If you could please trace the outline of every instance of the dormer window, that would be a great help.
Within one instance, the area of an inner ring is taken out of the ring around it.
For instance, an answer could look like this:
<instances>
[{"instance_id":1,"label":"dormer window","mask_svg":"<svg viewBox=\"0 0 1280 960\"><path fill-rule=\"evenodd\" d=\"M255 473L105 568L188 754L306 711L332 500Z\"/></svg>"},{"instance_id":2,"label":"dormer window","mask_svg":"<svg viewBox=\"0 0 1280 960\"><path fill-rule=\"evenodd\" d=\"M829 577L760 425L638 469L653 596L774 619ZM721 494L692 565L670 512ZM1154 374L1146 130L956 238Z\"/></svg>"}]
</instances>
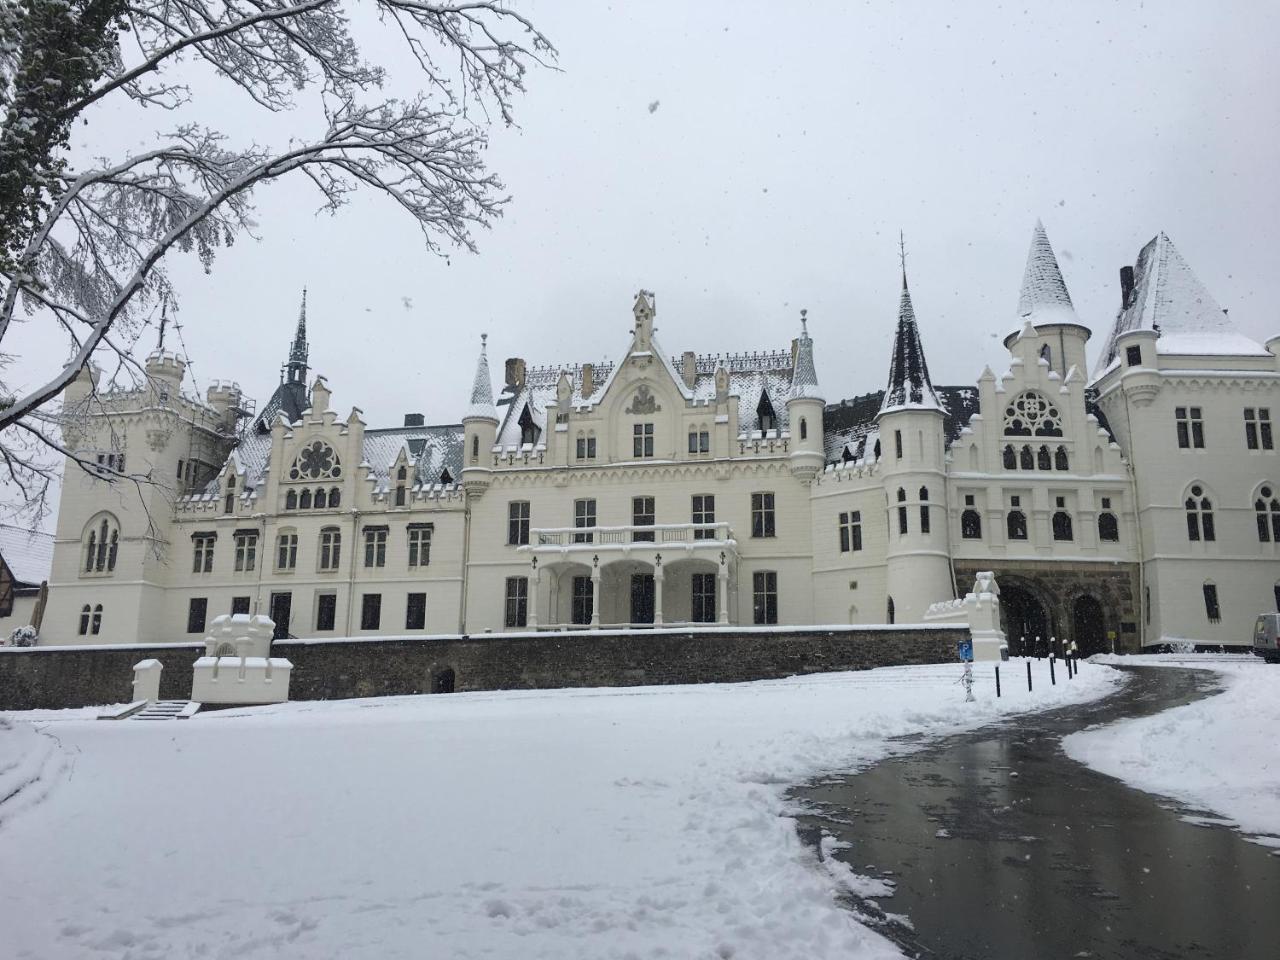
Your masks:
<instances>
[{"instance_id":1,"label":"dormer window","mask_svg":"<svg viewBox=\"0 0 1280 960\"><path fill-rule=\"evenodd\" d=\"M521 430L521 445L532 445L536 443L538 438L538 427L534 420L529 406L526 404L522 411L518 422Z\"/></svg>"},{"instance_id":2,"label":"dormer window","mask_svg":"<svg viewBox=\"0 0 1280 960\"><path fill-rule=\"evenodd\" d=\"M757 407L757 415L761 433L768 433L777 429L777 420L774 408L768 396L767 391L762 391Z\"/></svg>"},{"instance_id":3,"label":"dormer window","mask_svg":"<svg viewBox=\"0 0 1280 960\"><path fill-rule=\"evenodd\" d=\"M233 512L235 495L236 479L234 475L228 475L226 486L227 491L224 501L224 513L229 514Z\"/></svg>"}]
</instances>

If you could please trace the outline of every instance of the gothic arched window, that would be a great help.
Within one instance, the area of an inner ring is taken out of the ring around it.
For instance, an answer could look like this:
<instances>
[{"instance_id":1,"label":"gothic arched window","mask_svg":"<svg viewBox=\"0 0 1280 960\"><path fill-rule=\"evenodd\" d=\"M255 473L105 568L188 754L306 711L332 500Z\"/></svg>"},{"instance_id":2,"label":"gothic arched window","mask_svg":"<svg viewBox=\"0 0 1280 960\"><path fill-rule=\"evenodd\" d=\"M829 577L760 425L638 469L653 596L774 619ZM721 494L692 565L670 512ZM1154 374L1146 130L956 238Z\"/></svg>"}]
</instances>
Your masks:
<instances>
[{"instance_id":1,"label":"gothic arched window","mask_svg":"<svg viewBox=\"0 0 1280 960\"><path fill-rule=\"evenodd\" d=\"M82 607L80 615L78 634L83 636L88 634L90 625L91 611L91 607L87 604Z\"/></svg>"},{"instance_id":2,"label":"gothic arched window","mask_svg":"<svg viewBox=\"0 0 1280 960\"><path fill-rule=\"evenodd\" d=\"M1275 498L1272 486L1262 486L1259 491L1259 496L1254 503L1258 534L1260 542L1267 542L1274 541L1280 544L1280 499Z\"/></svg>"},{"instance_id":3,"label":"gothic arched window","mask_svg":"<svg viewBox=\"0 0 1280 960\"><path fill-rule=\"evenodd\" d=\"M897 489L897 500L900 504L897 509L899 532L901 536L908 532L908 511L905 505L906 497L906 491L902 488Z\"/></svg>"},{"instance_id":4,"label":"gothic arched window","mask_svg":"<svg viewBox=\"0 0 1280 960\"><path fill-rule=\"evenodd\" d=\"M334 509L339 508L341 496L339 487L334 487L330 489L329 494L328 501L330 509Z\"/></svg>"},{"instance_id":5,"label":"gothic arched window","mask_svg":"<svg viewBox=\"0 0 1280 960\"><path fill-rule=\"evenodd\" d=\"M285 510L295 510L298 506L298 498L296 490L291 489L287 491L285 501Z\"/></svg>"},{"instance_id":6,"label":"gothic arched window","mask_svg":"<svg viewBox=\"0 0 1280 960\"><path fill-rule=\"evenodd\" d=\"M101 604L96 604L93 609L91 623L90 634L97 635L100 633L103 613L103 608Z\"/></svg>"},{"instance_id":7,"label":"gothic arched window","mask_svg":"<svg viewBox=\"0 0 1280 960\"><path fill-rule=\"evenodd\" d=\"M1047 446L1042 445L1037 452L1037 469L1041 471L1049 471L1052 465L1051 456Z\"/></svg>"},{"instance_id":8,"label":"gothic arched window","mask_svg":"<svg viewBox=\"0 0 1280 960\"><path fill-rule=\"evenodd\" d=\"M115 570L118 554L120 532L118 522L112 515L103 513L96 516L87 524L84 542L84 573L110 573Z\"/></svg>"},{"instance_id":9,"label":"gothic arched window","mask_svg":"<svg viewBox=\"0 0 1280 960\"><path fill-rule=\"evenodd\" d=\"M1007 516L1007 531L1008 539L1013 540L1027 540L1027 527L1025 514L1018 510L1011 510Z\"/></svg>"},{"instance_id":10,"label":"gothic arched window","mask_svg":"<svg viewBox=\"0 0 1280 960\"><path fill-rule=\"evenodd\" d=\"M969 508L962 513L961 520L961 531L963 539L981 539L981 518L979 514L975 509Z\"/></svg>"},{"instance_id":11,"label":"gothic arched window","mask_svg":"<svg viewBox=\"0 0 1280 960\"><path fill-rule=\"evenodd\" d=\"M1020 457L1020 467L1024 470L1030 470L1034 469L1034 457L1032 449L1029 445L1025 445L1021 448Z\"/></svg>"},{"instance_id":12,"label":"gothic arched window","mask_svg":"<svg viewBox=\"0 0 1280 960\"><path fill-rule=\"evenodd\" d=\"M314 498L314 507L317 509L324 509L327 505L327 495L324 487L316 490Z\"/></svg>"},{"instance_id":13,"label":"gothic arched window","mask_svg":"<svg viewBox=\"0 0 1280 960\"><path fill-rule=\"evenodd\" d=\"M1046 343L1041 348L1039 354L1040 358L1046 361L1046 362L1051 368L1052 364L1052 354L1050 345Z\"/></svg>"},{"instance_id":14,"label":"gothic arched window","mask_svg":"<svg viewBox=\"0 0 1280 960\"><path fill-rule=\"evenodd\" d=\"M1069 471L1069 464L1068 455L1064 446L1058 446L1054 455L1054 466L1057 471Z\"/></svg>"},{"instance_id":15,"label":"gothic arched window","mask_svg":"<svg viewBox=\"0 0 1280 960\"><path fill-rule=\"evenodd\" d=\"M928 534L930 531L930 517L928 500L929 496L927 487L923 486L919 489L920 509L920 527L921 533Z\"/></svg>"},{"instance_id":16,"label":"gothic arched window","mask_svg":"<svg viewBox=\"0 0 1280 960\"><path fill-rule=\"evenodd\" d=\"M1004 418L1004 435L1009 436L1062 436L1059 410L1042 395L1033 391L1026 391L1009 403L1006 408Z\"/></svg>"},{"instance_id":17,"label":"gothic arched window","mask_svg":"<svg viewBox=\"0 0 1280 960\"><path fill-rule=\"evenodd\" d=\"M1200 485L1192 485L1185 503L1188 537L1190 541L1215 541L1216 536L1211 502Z\"/></svg>"},{"instance_id":18,"label":"gothic arched window","mask_svg":"<svg viewBox=\"0 0 1280 960\"><path fill-rule=\"evenodd\" d=\"M800 439L803 440L807 439L807 420L803 416L800 420Z\"/></svg>"},{"instance_id":19,"label":"gothic arched window","mask_svg":"<svg viewBox=\"0 0 1280 960\"><path fill-rule=\"evenodd\" d=\"M890 595L887 600L886 609L886 622L889 624L894 624L896 612L894 599Z\"/></svg>"},{"instance_id":20,"label":"gothic arched window","mask_svg":"<svg viewBox=\"0 0 1280 960\"><path fill-rule=\"evenodd\" d=\"M1100 541L1107 542L1119 542L1118 520L1114 514L1109 512L1103 512L1098 515L1098 529Z\"/></svg>"},{"instance_id":21,"label":"gothic arched window","mask_svg":"<svg viewBox=\"0 0 1280 960\"><path fill-rule=\"evenodd\" d=\"M1002 459L1003 457L1003 466L1005 469L1012 470L1017 468L1017 455L1015 449L1012 445L1006 445L1003 450Z\"/></svg>"},{"instance_id":22,"label":"gothic arched window","mask_svg":"<svg viewBox=\"0 0 1280 960\"><path fill-rule=\"evenodd\" d=\"M299 500L299 505L300 509L311 509L312 505L312 492L308 489L304 489L301 494Z\"/></svg>"},{"instance_id":23,"label":"gothic arched window","mask_svg":"<svg viewBox=\"0 0 1280 960\"><path fill-rule=\"evenodd\" d=\"M1053 537L1055 541L1073 541L1073 528L1072 519L1069 513L1064 510L1058 510L1053 514L1052 523Z\"/></svg>"}]
</instances>

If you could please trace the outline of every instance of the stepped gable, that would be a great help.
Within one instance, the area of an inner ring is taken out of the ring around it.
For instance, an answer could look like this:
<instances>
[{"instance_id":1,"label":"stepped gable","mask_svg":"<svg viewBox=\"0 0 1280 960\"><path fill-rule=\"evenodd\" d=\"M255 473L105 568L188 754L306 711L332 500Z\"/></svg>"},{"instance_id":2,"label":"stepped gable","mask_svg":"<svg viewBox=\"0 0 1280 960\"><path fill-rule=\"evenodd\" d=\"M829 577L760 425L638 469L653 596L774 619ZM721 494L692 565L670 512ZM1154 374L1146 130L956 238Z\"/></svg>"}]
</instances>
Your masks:
<instances>
[{"instance_id":1,"label":"stepped gable","mask_svg":"<svg viewBox=\"0 0 1280 960\"><path fill-rule=\"evenodd\" d=\"M884 392L879 414L908 409L941 409L941 404L930 380L923 348L904 270L897 325L887 386Z\"/></svg>"},{"instance_id":2,"label":"stepped gable","mask_svg":"<svg viewBox=\"0 0 1280 960\"><path fill-rule=\"evenodd\" d=\"M1143 247L1133 267L1122 269L1122 302L1103 353L1103 370L1117 359L1116 341L1121 335L1136 330L1158 330L1157 351L1163 354L1266 356L1267 352L1258 342L1240 333L1224 311L1188 265L1167 235L1161 232Z\"/></svg>"}]
</instances>

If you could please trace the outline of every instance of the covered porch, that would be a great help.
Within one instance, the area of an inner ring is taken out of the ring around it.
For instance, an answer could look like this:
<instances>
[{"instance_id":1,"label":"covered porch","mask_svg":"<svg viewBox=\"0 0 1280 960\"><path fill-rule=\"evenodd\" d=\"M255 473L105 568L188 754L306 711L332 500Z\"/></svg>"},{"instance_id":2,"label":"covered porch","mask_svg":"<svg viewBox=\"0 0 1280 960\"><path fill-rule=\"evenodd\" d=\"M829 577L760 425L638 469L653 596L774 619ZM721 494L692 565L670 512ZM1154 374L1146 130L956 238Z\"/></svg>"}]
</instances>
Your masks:
<instances>
[{"instance_id":1,"label":"covered porch","mask_svg":"<svg viewBox=\"0 0 1280 960\"><path fill-rule=\"evenodd\" d=\"M577 630L730 624L731 577L736 569L737 544L727 523L640 526L534 529L529 543L519 549L530 556L529 630Z\"/></svg>"}]
</instances>

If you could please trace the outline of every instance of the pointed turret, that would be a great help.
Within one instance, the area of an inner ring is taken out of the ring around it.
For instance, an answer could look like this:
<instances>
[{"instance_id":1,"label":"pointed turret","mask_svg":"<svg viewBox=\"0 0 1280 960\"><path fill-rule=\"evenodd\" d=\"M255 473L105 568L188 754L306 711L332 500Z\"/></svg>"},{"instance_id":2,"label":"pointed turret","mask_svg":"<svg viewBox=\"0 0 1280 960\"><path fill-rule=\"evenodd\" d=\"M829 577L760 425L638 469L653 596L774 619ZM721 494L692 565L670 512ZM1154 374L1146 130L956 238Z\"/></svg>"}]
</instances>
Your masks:
<instances>
[{"instance_id":1,"label":"pointed turret","mask_svg":"<svg viewBox=\"0 0 1280 960\"><path fill-rule=\"evenodd\" d=\"M823 422L824 401L814 365L813 342L807 331L807 310L801 310L802 333L794 343L795 357L793 364L791 389L787 401L788 417L792 449L790 460L793 474L805 482L811 481L822 468L825 461L825 447Z\"/></svg>"},{"instance_id":2,"label":"pointed turret","mask_svg":"<svg viewBox=\"0 0 1280 960\"><path fill-rule=\"evenodd\" d=\"M895 410L906 409L942 409L930 379L904 269L898 323L892 356L888 382L879 415Z\"/></svg>"},{"instance_id":3,"label":"pointed turret","mask_svg":"<svg viewBox=\"0 0 1280 960\"><path fill-rule=\"evenodd\" d=\"M1042 222L1037 219L1028 256L1018 303L1019 328L1026 320L1038 326L1043 323L1079 322L1057 260Z\"/></svg>"},{"instance_id":4,"label":"pointed turret","mask_svg":"<svg viewBox=\"0 0 1280 960\"><path fill-rule=\"evenodd\" d=\"M290 349L288 361L286 365L286 382L306 384L308 369L309 346L307 341L306 320L306 288L304 288L294 340Z\"/></svg>"},{"instance_id":5,"label":"pointed turret","mask_svg":"<svg viewBox=\"0 0 1280 960\"><path fill-rule=\"evenodd\" d=\"M809 399L823 402L824 398L817 378L813 355L813 342L807 331L807 310L801 310L802 333L797 342L797 349L794 364L790 400Z\"/></svg>"},{"instance_id":6,"label":"pointed turret","mask_svg":"<svg viewBox=\"0 0 1280 960\"><path fill-rule=\"evenodd\" d=\"M498 423L498 414L494 400L487 356L487 334L481 334L482 346L473 383L469 405L463 419L487 419Z\"/></svg>"}]
</instances>

